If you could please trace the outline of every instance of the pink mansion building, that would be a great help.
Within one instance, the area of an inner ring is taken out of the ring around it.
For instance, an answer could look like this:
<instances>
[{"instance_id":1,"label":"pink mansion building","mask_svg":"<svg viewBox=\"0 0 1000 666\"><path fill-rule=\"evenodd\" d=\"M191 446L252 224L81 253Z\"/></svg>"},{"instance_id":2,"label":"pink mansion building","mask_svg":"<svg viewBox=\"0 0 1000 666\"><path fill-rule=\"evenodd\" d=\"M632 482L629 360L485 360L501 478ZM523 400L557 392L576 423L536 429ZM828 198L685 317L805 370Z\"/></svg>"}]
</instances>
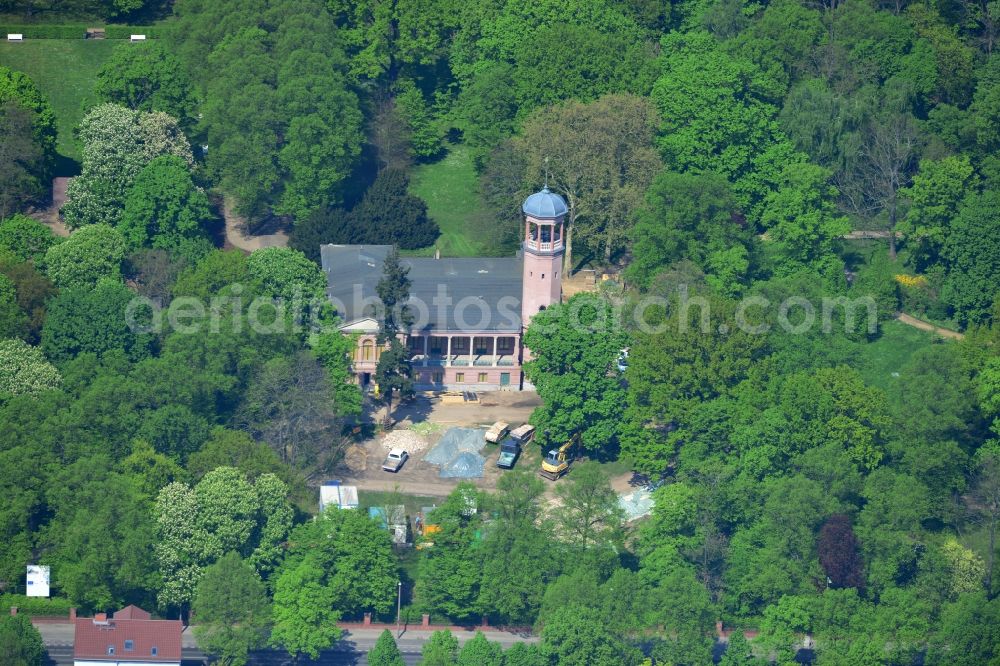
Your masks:
<instances>
[{"instance_id":1,"label":"pink mansion building","mask_svg":"<svg viewBox=\"0 0 1000 666\"><path fill-rule=\"evenodd\" d=\"M524 240L517 256L496 258L403 258L402 263L409 268L410 298L407 304L414 320L406 334L416 388L423 390L517 390L525 387L522 364L530 356L523 344L523 333L534 314L561 300L561 277L567 207L562 197L545 189L528 197L521 207L524 214ZM327 279L327 295L343 321L342 332L358 337L352 366L361 386L371 384L381 350L376 341L378 322L375 312L380 305L375 289L382 276L384 259L392 247L385 245L322 245L321 264Z\"/></svg>"}]
</instances>

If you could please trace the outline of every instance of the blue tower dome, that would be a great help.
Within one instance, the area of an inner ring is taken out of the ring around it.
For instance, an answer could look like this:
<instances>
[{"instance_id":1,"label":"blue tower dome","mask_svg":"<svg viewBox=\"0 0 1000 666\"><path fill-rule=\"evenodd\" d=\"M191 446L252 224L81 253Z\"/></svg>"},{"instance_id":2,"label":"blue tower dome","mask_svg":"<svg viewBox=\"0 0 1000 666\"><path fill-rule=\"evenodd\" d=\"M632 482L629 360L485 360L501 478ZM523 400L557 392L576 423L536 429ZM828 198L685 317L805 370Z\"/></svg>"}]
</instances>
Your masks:
<instances>
[{"instance_id":1,"label":"blue tower dome","mask_svg":"<svg viewBox=\"0 0 1000 666\"><path fill-rule=\"evenodd\" d=\"M550 191L546 186L542 190L531 195L523 202L522 209L525 214L540 219L554 219L564 216L568 210L567 206L563 198L559 195Z\"/></svg>"}]
</instances>

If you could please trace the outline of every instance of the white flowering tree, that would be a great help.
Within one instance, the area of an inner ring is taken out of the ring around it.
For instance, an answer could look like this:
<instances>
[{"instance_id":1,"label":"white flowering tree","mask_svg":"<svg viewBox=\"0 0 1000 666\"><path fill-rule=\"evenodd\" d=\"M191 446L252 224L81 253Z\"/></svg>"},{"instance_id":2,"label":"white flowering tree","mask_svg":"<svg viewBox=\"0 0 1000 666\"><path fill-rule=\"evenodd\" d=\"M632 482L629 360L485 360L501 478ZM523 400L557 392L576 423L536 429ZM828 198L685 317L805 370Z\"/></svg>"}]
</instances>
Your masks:
<instances>
[{"instance_id":1,"label":"white flowering tree","mask_svg":"<svg viewBox=\"0 0 1000 666\"><path fill-rule=\"evenodd\" d=\"M181 483L170 483L160 491L156 504L157 541L155 549L163 581L158 601L162 607L189 607L204 570L228 552L235 552L246 558L264 578L276 567L280 552L279 544L286 539L292 524L292 510L286 499L288 491L287 486L273 474L263 474L251 483L240 470L230 467L219 467L207 474L193 488Z\"/></svg>"},{"instance_id":2,"label":"white flowering tree","mask_svg":"<svg viewBox=\"0 0 1000 666\"><path fill-rule=\"evenodd\" d=\"M61 386L62 380L60 373L46 358L40 349L18 339L0 340L0 403L6 396L29 395L57 389Z\"/></svg>"},{"instance_id":3,"label":"white flowering tree","mask_svg":"<svg viewBox=\"0 0 1000 666\"><path fill-rule=\"evenodd\" d=\"M83 145L81 175L72 180L67 190L68 201L62 210L67 223L71 227L102 222L115 225L119 222L123 213L127 193L140 171L155 158L162 155L173 155L179 157L190 167L194 162L189 142L181 130L176 119L162 112L145 112L134 110L115 104L104 104L93 108L84 118L80 125L79 138Z\"/></svg>"}]
</instances>

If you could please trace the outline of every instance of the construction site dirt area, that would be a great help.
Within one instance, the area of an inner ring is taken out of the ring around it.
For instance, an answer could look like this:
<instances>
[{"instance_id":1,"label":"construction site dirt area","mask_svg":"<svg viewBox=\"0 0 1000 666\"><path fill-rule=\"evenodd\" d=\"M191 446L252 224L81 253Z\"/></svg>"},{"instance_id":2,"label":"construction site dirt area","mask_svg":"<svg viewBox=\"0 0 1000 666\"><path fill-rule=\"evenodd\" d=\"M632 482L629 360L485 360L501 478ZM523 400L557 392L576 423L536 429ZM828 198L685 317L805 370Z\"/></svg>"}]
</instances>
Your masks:
<instances>
[{"instance_id":1,"label":"construction site dirt area","mask_svg":"<svg viewBox=\"0 0 1000 666\"><path fill-rule=\"evenodd\" d=\"M460 481L468 481L484 489L493 489L503 471L495 465L499 452L499 445L484 443L478 454L483 460L481 477L442 477L442 468L455 457L466 455L470 452L457 451L448 461L430 462L424 459L426 455L440 451L436 446L453 428L438 429L419 435L428 443L424 448L410 453L410 458L398 472L393 473L384 471L381 466L387 452L382 440L387 435L381 434L352 446L337 477L362 489L369 490L390 491L397 490L402 493L440 497L446 496ZM518 460L518 466L532 464L527 460ZM398 427L393 433L401 432Z\"/></svg>"},{"instance_id":2,"label":"construction site dirt area","mask_svg":"<svg viewBox=\"0 0 1000 666\"><path fill-rule=\"evenodd\" d=\"M407 494L445 497L459 482L467 481L485 489L493 489L504 470L496 466L500 446L485 442L485 430L497 420L503 420L514 426L527 422L532 412L540 403L536 393L527 391L515 392L481 392L478 404L444 404L434 395L419 395L411 401L396 408L392 414L396 425L391 430L351 444L336 474L337 478L365 490L380 491L396 491ZM411 457L396 474L381 469L388 450L395 447L405 448ZM530 445L517 462L516 467L534 470L538 467L539 456ZM471 438L482 439L482 446L472 446ZM463 475L451 476L457 468Z\"/></svg>"}]
</instances>

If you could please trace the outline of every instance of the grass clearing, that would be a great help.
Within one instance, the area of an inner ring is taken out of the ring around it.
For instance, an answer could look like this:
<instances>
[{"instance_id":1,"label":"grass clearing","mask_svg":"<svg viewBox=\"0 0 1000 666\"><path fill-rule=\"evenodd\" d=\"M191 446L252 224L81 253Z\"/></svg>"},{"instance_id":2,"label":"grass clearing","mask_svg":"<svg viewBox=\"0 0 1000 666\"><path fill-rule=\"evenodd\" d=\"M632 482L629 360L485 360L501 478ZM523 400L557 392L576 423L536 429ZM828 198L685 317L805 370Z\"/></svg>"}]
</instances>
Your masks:
<instances>
[{"instance_id":1,"label":"grass clearing","mask_svg":"<svg viewBox=\"0 0 1000 666\"><path fill-rule=\"evenodd\" d=\"M935 343L938 337L931 333L914 328L894 320L882 323L882 335L873 342L859 346L861 361L857 366L867 383L888 391L898 379L893 373L898 373L914 353Z\"/></svg>"},{"instance_id":2,"label":"grass clearing","mask_svg":"<svg viewBox=\"0 0 1000 666\"><path fill-rule=\"evenodd\" d=\"M384 506L388 504L403 504L406 509L406 513L412 520L424 506L440 505L445 498L412 495L391 492L363 490L358 489L359 506L366 511L369 507L378 506Z\"/></svg>"},{"instance_id":3,"label":"grass clearing","mask_svg":"<svg viewBox=\"0 0 1000 666\"><path fill-rule=\"evenodd\" d=\"M434 163L418 165L411 170L410 192L427 202L429 216L439 224L441 235L436 244L442 255L458 257L479 256L484 252L483 243L475 238L470 222L484 207L479 195L478 182L469 149L462 144L452 144L446 156ZM434 256L434 247L402 252L409 256Z\"/></svg>"},{"instance_id":4,"label":"grass clearing","mask_svg":"<svg viewBox=\"0 0 1000 666\"><path fill-rule=\"evenodd\" d=\"M17 43L0 42L0 64L28 75L48 99L56 116L58 131L58 151L62 156L79 161L81 152L73 139L73 131L83 117L84 109L96 102L94 90L99 69L109 57L116 46L124 42L120 40L83 40L38 39Z\"/></svg>"}]
</instances>

